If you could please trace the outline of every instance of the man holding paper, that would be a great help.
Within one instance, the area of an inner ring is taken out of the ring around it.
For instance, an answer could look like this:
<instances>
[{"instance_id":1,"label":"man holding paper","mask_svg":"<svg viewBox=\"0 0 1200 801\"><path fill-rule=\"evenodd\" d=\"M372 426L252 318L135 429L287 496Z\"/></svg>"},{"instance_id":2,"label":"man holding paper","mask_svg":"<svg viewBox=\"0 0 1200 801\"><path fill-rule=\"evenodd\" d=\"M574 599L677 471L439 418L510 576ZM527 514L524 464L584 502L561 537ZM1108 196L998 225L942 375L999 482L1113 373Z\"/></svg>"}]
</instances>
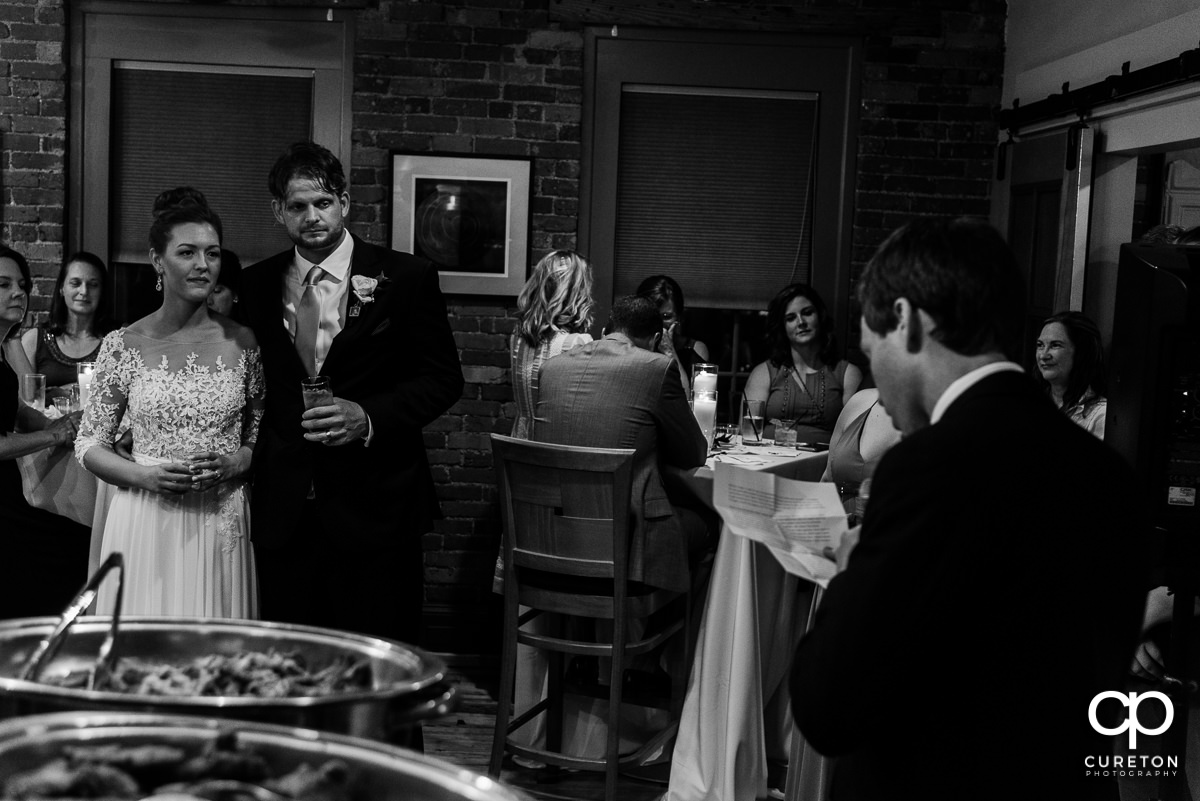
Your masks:
<instances>
[{"instance_id":1,"label":"man holding paper","mask_svg":"<svg viewBox=\"0 0 1200 801\"><path fill-rule=\"evenodd\" d=\"M1119 456L1062 416L1014 361L1021 346L1026 294L1020 271L1000 234L980 221L920 220L894 231L871 259L861 279L862 339L885 408L905 437L880 460L859 542L825 593L813 628L798 646L790 685L798 727L819 752L837 757L832 799L920 799L1117 798L1115 779L1085 775L1086 757L1111 754L1113 742L1089 726L1089 703L1102 691L1120 690L1137 638L1147 581L1142 557L1146 519L1132 501L1133 474Z\"/></svg>"}]
</instances>

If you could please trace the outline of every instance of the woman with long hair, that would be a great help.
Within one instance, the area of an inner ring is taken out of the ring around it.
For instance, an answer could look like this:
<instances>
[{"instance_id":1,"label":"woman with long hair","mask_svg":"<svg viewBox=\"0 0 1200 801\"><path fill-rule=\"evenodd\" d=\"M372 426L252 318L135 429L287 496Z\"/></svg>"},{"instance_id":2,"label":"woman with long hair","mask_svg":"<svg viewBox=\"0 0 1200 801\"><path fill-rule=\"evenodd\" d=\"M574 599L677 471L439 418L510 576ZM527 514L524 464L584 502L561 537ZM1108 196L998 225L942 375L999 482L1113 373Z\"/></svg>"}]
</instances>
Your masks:
<instances>
[{"instance_id":1,"label":"woman with long hair","mask_svg":"<svg viewBox=\"0 0 1200 801\"><path fill-rule=\"evenodd\" d=\"M221 222L199 191L184 186L158 195L150 235L150 258L163 296L161 308L125 328L110 333L103 341L75 449L81 464L117 488L99 530L101 557L115 550L125 554L124 611L130 614L249 618L257 614L256 580L248 528L249 518L246 478L262 413L265 390L259 348L251 330L223 316L211 314L207 303L220 267ZM114 436L127 412L133 434L132 462L113 452ZM114 590L107 581L100 591L99 608L109 608Z\"/></svg>"},{"instance_id":2,"label":"woman with long hair","mask_svg":"<svg viewBox=\"0 0 1200 801\"><path fill-rule=\"evenodd\" d=\"M10 361L21 348L15 336L25 316L31 284L30 267L22 254L5 245L0 245L0 340L5 344L0 350L0 530L3 534L4 557L0 560L0 618L59 615L87 578L88 529L64 516L30 506L26 499L16 459L50 448L68 447L75 439L79 413L51 420L19 399L19 374Z\"/></svg>"},{"instance_id":3,"label":"woman with long hair","mask_svg":"<svg viewBox=\"0 0 1200 801\"><path fill-rule=\"evenodd\" d=\"M659 351L671 357L678 365L685 390L690 388L693 364L707 362L710 351L705 343L684 334L685 303L683 291L678 282L666 275L654 275L646 278L639 284L636 294L650 299L656 304L662 319L664 332L660 342Z\"/></svg>"},{"instance_id":4,"label":"woman with long hair","mask_svg":"<svg viewBox=\"0 0 1200 801\"><path fill-rule=\"evenodd\" d=\"M64 260L57 277L48 320L45 324L26 330L21 338L22 347L34 371L46 375L47 401L66 393L65 387L77 382L77 365L82 362L95 362L102 339L113 327L104 307L109 273L101 259L93 253L80 251L70 255Z\"/></svg>"},{"instance_id":5,"label":"woman with long hair","mask_svg":"<svg viewBox=\"0 0 1200 801\"><path fill-rule=\"evenodd\" d=\"M778 293L768 306L767 335L771 349L769 359L755 366L747 380L745 398L766 401L765 416L768 422L782 420L795 421L798 441L827 443L844 404L859 388L863 377L861 369L841 357L834 333L833 317L819 294L809 284L790 284Z\"/></svg>"},{"instance_id":6,"label":"woman with long hair","mask_svg":"<svg viewBox=\"0 0 1200 801\"><path fill-rule=\"evenodd\" d=\"M1053 315L1045 320L1035 346L1035 358L1038 370L1036 379L1057 407L1064 411L1072 420L1100 439L1104 438L1106 415L1106 381L1103 349L1099 329L1092 320L1080 312L1066 311Z\"/></svg>"},{"instance_id":7,"label":"woman with long hair","mask_svg":"<svg viewBox=\"0 0 1200 801\"><path fill-rule=\"evenodd\" d=\"M543 257L537 264L518 297L517 326L510 340L510 358L513 394L517 407L517 416L511 436L524 439L530 439L537 399L537 377L542 364L546 359L593 340L587 330L592 323L592 267L586 258L573 250L556 250Z\"/></svg>"}]
</instances>

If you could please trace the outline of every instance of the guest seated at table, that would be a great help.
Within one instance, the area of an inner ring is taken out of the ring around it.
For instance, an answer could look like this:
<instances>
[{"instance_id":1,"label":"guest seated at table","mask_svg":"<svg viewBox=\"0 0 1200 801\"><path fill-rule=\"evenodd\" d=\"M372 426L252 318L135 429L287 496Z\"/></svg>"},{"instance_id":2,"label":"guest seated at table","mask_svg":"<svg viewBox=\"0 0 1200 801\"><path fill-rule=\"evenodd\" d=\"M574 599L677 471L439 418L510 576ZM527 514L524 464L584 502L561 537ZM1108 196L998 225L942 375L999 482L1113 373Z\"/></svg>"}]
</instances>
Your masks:
<instances>
[{"instance_id":1,"label":"guest seated at table","mask_svg":"<svg viewBox=\"0 0 1200 801\"><path fill-rule=\"evenodd\" d=\"M518 297L517 326L510 339L511 382L518 415L510 436L529 440L538 392L538 375L542 365L547 359L593 340L588 330L592 322L592 268L587 259L572 250L556 250L543 257L537 264Z\"/></svg>"},{"instance_id":2,"label":"guest seated at table","mask_svg":"<svg viewBox=\"0 0 1200 801\"><path fill-rule=\"evenodd\" d=\"M1057 407L1064 411L1070 419L1100 439L1104 439L1106 413L1104 356L1099 329L1091 319L1078 312L1066 311L1047 318L1036 342L1036 359L1038 370L1038 382Z\"/></svg>"},{"instance_id":3,"label":"guest seated at table","mask_svg":"<svg viewBox=\"0 0 1200 801\"><path fill-rule=\"evenodd\" d=\"M207 301L208 308L214 312L231 318L239 322L244 322L237 306L242 268L240 259L234 251L221 247L221 262L217 279Z\"/></svg>"},{"instance_id":4,"label":"guest seated at table","mask_svg":"<svg viewBox=\"0 0 1200 801\"><path fill-rule=\"evenodd\" d=\"M827 443L846 399L856 392L862 381L862 370L840 357L837 347L832 316L824 302L813 288L805 284L792 284L780 291L768 306L767 334L771 347L770 357L752 370L745 387L745 398L766 401L766 420L795 420L798 441Z\"/></svg>"},{"instance_id":5,"label":"guest seated at table","mask_svg":"<svg viewBox=\"0 0 1200 801\"><path fill-rule=\"evenodd\" d=\"M705 343L687 336L683 330L685 307L683 290L675 280L665 275L654 275L643 280L638 287L636 294L651 299L656 305L662 318L663 334L658 350L674 359L679 368L685 389L690 389L692 365L707 362L709 358L709 351Z\"/></svg>"},{"instance_id":6,"label":"guest seated at table","mask_svg":"<svg viewBox=\"0 0 1200 801\"><path fill-rule=\"evenodd\" d=\"M34 371L46 375L47 401L66 394L66 388L77 383L77 363L96 361L103 336L116 327L108 318L103 305L108 271L100 257L85 251L73 253L65 260L58 274L47 323L28 330L21 337L22 348Z\"/></svg>"},{"instance_id":7,"label":"guest seated at table","mask_svg":"<svg viewBox=\"0 0 1200 801\"><path fill-rule=\"evenodd\" d=\"M18 376L11 363L12 354L21 348L13 337L25 316L31 279L28 263L19 252L0 244L0 339L5 345L0 350L0 530L3 534L3 556L0 560L0 618L59 615L86 580L88 529L65 517L28 505L16 459L49 448L69 447L75 439L79 416L78 412L51 420L19 400Z\"/></svg>"},{"instance_id":8,"label":"guest seated at table","mask_svg":"<svg viewBox=\"0 0 1200 801\"><path fill-rule=\"evenodd\" d=\"M888 412L879 401L878 388L867 388L857 392L848 400L838 418L831 436L826 469L821 480L835 482L848 511L852 516L850 525L858 524L857 497L861 484L871 477L880 459L900 438L900 432L896 429Z\"/></svg>"},{"instance_id":9,"label":"guest seated at table","mask_svg":"<svg viewBox=\"0 0 1200 801\"><path fill-rule=\"evenodd\" d=\"M632 477L634 525L630 561L630 579L681 592L689 589L689 571L683 568L709 543L710 527L696 510L679 506L669 498L658 467L661 463L688 470L705 464L708 445L689 407L686 394L673 360L655 351L663 332L659 311L648 298L627 295L614 303L604 338L573 349L546 361L541 370L533 439L544 442L589 447L637 449Z\"/></svg>"},{"instance_id":10,"label":"guest seated at table","mask_svg":"<svg viewBox=\"0 0 1200 801\"><path fill-rule=\"evenodd\" d=\"M797 648L791 675L792 708L800 730L819 752L837 757L831 798L1001 801L1022 798L1116 799L1114 778L1086 775L1085 760L1112 753L1114 741L1089 726L1087 709L1099 692L1120 690L1137 640L1149 575L1145 543L1150 535L1147 512L1130 496L1136 477L1123 459L1054 410L1014 359L1020 351L1026 292L1020 268L1000 234L981 221L921 219L891 233L868 263L861 278L862 340L882 402L905 437L886 453L873 476L870 503L857 546L847 537L812 627ZM1013 764L1013 753L1037 755Z\"/></svg>"},{"instance_id":11,"label":"guest seated at table","mask_svg":"<svg viewBox=\"0 0 1200 801\"><path fill-rule=\"evenodd\" d=\"M555 250L538 261L519 295L517 303L517 325L510 338L510 371L513 396L518 411L510 436L525 439L530 438L538 394L538 375L545 360L593 340L588 330L592 322L592 268L587 259L573 250ZM544 695L546 683L546 661L542 652L520 644L517 657L516 694L518 708L524 708ZM515 733L529 746L544 747L544 716ZM493 592L503 593L503 553L502 546L494 567ZM545 621L538 619L529 624L530 631L541 631ZM535 766L516 756L517 763L525 767Z\"/></svg>"}]
</instances>

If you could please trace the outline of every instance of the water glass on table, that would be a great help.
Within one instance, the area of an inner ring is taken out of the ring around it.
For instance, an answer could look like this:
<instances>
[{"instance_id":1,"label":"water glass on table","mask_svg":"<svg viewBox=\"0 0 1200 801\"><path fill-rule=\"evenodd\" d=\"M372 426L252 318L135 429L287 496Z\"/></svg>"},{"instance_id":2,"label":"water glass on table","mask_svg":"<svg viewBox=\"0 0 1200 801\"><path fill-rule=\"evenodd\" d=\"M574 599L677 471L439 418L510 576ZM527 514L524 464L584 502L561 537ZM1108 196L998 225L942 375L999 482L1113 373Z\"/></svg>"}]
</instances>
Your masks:
<instances>
[{"instance_id":1,"label":"water glass on table","mask_svg":"<svg viewBox=\"0 0 1200 801\"><path fill-rule=\"evenodd\" d=\"M760 445L764 443L765 408L766 402L762 400L754 400L743 397L741 408L741 440L744 445Z\"/></svg>"},{"instance_id":2,"label":"water glass on table","mask_svg":"<svg viewBox=\"0 0 1200 801\"><path fill-rule=\"evenodd\" d=\"M721 424L716 426L714 433L713 449L730 448L734 448L741 444L739 426L735 424Z\"/></svg>"},{"instance_id":3,"label":"water glass on table","mask_svg":"<svg viewBox=\"0 0 1200 801\"><path fill-rule=\"evenodd\" d=\"M775 422L774 444L777 446L793 448L797 446L797 421L777 419Z\"/></svg>"}]
</instances>

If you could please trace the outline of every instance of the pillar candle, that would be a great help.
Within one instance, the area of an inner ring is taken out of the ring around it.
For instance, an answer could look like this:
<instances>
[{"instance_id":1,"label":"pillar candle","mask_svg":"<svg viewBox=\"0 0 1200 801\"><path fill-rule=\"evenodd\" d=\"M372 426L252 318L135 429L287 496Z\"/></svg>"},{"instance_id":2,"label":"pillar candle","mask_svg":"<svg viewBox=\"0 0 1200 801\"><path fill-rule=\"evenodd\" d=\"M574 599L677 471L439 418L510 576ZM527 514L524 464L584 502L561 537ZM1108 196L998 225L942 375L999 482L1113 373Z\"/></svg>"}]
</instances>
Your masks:
<instances>
[{"instance_id":1,"label":"pillar candle","mask_svg":"<svg viewBox=\"0 0 1200 801\"><path fill-rule=\"evenodd\" d=\"M712 391L716 391L717 387L717 377L716 373L710 372L700 372L695 375L693 385L693 392L696 393Z\"/></svg>"},{"instance_id":2,"label":"pillar candle","mask_svg":"<svg viewBox=\"0 0 1200 801\"><path fill-rule=\"evenodd\" d=\"M697 393L693 400L693 412L709 447L712 446L717 408L717 392L707 392Z\"/></svg>"}]
</instances>

